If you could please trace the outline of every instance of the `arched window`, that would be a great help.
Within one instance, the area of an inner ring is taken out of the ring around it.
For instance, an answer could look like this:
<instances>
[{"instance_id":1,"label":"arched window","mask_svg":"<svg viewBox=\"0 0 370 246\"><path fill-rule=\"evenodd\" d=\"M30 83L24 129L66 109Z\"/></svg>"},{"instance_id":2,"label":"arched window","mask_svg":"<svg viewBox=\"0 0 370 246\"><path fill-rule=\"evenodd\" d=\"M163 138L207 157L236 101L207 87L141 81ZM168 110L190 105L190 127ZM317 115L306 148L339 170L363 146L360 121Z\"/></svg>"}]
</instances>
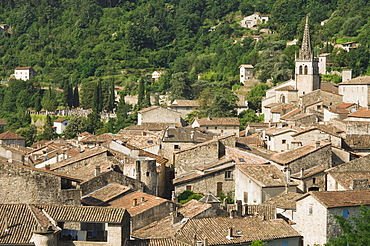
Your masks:
<instances>
[{"instance_id":1,"label":"arched window","mask_svg":"<svg viewBox=\"0 0 370 246\"><path fill-rule=\"evenodd\" d=\"M280 101L281 103L285 103L285 96L282 94L280 97Z\"/></svg>"},{"instance_id":2,"label":"arched window","mask_svg":"<svg viewBox=\"0 0 370 246\"><path fill-rule=\"evenodd\" d=\"M304 74L308 74L308 67L306 65L304 68Z\"/></svg>"},{"instance_id":3,"label":"arched window","mask_svg":"<svg viewBox=\"0 0 370 246\"><path fill-rule=\"evenodd\" d=\"M299 66L299 74L302 74L302 66Z\"/></svg>"}]
</instances>

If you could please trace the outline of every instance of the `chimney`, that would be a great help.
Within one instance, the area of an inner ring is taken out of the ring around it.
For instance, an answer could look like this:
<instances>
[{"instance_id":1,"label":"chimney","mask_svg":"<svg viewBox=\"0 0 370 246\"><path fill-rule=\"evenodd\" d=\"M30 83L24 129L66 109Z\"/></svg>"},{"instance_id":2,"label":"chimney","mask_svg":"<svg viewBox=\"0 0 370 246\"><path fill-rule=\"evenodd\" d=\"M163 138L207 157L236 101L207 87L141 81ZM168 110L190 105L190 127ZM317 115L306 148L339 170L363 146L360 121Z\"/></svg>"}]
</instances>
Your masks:
<instances>
[{"instance_id":1,"label":"chimney","mask_svg":"<svg viewBox=\"0 0 370 246\"><path fill-rule=\"evenodd\" d=\"M133 207L137 206L137 199L135 199L137 198L133 199Z\"/></svg>"},{"instance_id":2,"label":"chimney","mask_svg":"<svg viewBox=\"0 0 370 246\"><path fill-rule=\"evenodd\" d=\"M95 169L95 176L96 176L100 175L101 171L101 170L100 166L96 166Z\"/></svg>"},{"instance_id":3,"label":"chimney","mask_svg":"<svg viewBox=\"0 0 370 246\"><path fill-rule=\"evenodd\" d=\"M315 144L315 148L319 148L320 146L320 141L316 141Z\"/></svg>"},{"instance_id":4,"label":"chimney","mask_svg":"<svg viewBox=\"0 0 370 246\"><path fill-rule=\"evenodd\" d=\"M304 168L301 168L300 174L300 178L302 178L304 175Z\"/></svg>"},{"instance_id":5,"label":"chimney","mask_svg":"<svg viewBox=\"0 0 370 246\"><path fill-rule=\"evenodd\" d=\"M196 246L197 246L197 239L196 234L194 234L193 241L193 245Z\"/></svg>"},{"instance_id":6,"label":"chimney","mask_svg":"<svg viewBox=\"0 0 370 246\"><path fill-rule=\"evenodd\" d=\"M50 170L50 164L46 164L45 167L46 170Z\"/></svg>"},{"instance_id":7,"label":"chimney","mask_svg":"<svg viewBox=\"0 0 370 246\"><path fill-rule=\"evenodd\" d=\"M180 217L178 213L178 208L176 207L172 214L172 224L176 224L176 223L180 222Z\"/></svg>"},{"instance_id":8,"label":"chimney","mask_svg":"<svg viewBox=\"0 0 370 246\"><path fill-rule=\"evenodd\" d=\"M229 227L228 234L227 238L230 239L232 239L233 231L233 227Z\"/></svg>"},{"instance_id":9,"label":"chimney","mask_svg":"<svg viewBox=\"0 0 370 246\"><path fill-rule=\"evenodd\" d=\"M285 170L286 178L286 182L289 183L290 183L290 181L291 171L289 167L286 167Z\"/></svg>"},{"instance_id":10,"label":"chimney","mask_svg":"<svg viewBox=\"0 0 370 246\"><path fill-rule=\"evenodd\" d=\"M242 217L242 201L241 200L237 200L236 203L237 211L237 215L238 217Z\"/></svg>"},{"instance_id":11,"label":"chimney","mask_svg":"<svg viewBox=\"0 0 370 246\"><path fill-rule=\"evenodd\" d=\"M204 246L208 246L208 238L204 238L203 245Z\"/></svg>"},{"instance_id":12,"label":"chimney","mask_svg":"<svg viewBox=\"0 0 370 246\"><path fill-rule=\"evenodd\" d=\"M352 79L352 70L350 69L346 69L342 70L342 82L344 82L348 80Z\"/></svg>"},{"instance_id":13,"label":"chimney","mask_svg":"<svg viewBox=\"0 0 370 246\"><path fill-rule=\"evenodd\" d=\"M143 196L141 199L141 203L145 202L145 198Z\"/></svg>"}]
</instances>

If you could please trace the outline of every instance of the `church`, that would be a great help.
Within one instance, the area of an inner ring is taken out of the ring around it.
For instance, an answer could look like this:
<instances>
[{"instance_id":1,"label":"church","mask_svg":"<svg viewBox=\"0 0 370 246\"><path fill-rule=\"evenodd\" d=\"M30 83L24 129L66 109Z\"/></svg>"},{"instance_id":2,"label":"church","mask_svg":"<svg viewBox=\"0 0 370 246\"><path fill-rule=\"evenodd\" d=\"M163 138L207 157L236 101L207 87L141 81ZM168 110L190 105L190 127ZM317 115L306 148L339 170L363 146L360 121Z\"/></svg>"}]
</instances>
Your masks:
<instances>
[{"instance_id":1,"label":"church","mask_svg":"<svg viewBox=\"0 0 370 246\"><path fill-rule=\"evenodd\" d=\"M280 122L280 117L289 112L296 110L300 115L302 112L302 98L306 95L316 91L315 96L309 99L311 101L320 101L323 95L320 94L332 93L330 92L321 90L321 80L319 72L319 59L314 57L309 30L308 17L307 15L302 44L298 58L295 59L295 79L292 79L278 85L266 91L266 97L262 99L262 112L266 118L264 120L266 123L271 122ZM320 115L318 115L316 120L319 120ZM319 113L322 110L318 110Z\"/></svg>"}]
</instances>

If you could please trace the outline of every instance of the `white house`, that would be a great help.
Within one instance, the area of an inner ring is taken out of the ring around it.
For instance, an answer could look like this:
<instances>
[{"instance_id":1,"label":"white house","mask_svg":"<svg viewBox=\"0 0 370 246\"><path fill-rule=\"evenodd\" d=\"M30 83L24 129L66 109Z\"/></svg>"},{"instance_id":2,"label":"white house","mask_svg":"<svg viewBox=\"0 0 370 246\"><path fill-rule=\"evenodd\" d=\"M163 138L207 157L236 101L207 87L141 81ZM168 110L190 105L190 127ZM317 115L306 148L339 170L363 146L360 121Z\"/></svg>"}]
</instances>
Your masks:
<instances>
[{"instance_id":1,"label":"white house","mask_svg":"<svg viewBox=\"0 0 370 246\"><path fill-rule=\"evenodd\" d=\"M17 67L14 71L14 78L18 80L20 79L23 80L28 80L32 77L36 76L36 73L34 69L30 67Z\"/></svg>"},{"instance_id":2,"label":"white house","mask_svg":"<svg viewBox=\"0 0 370 246\"><path fill-rule=\"evenodd\" d=\"M370 76L361 76L363 77L359 77L352 79L350 79L339 84L339 94L343 95L343 102L350 103L357 103L362 107L368 107L370 104L369 100L370 92Z\"/></svg>"},{"instance_id":3,"label":"white house","mask_svg":"<svg viewBox=\"0 0 370 246\"><path fill-rule=\"evenodd\" d=\"M240 23L242 27L249 28L257 27L258 24L265 23L268 21L269 17L268 15L262 15L259 13L255 13L251 15L244 18Z\"/></svg>"},{"instance_id":4,"label":"white house","mask_svg":"<svg viewBox=\"0 0 370 246\"><path fill-rule=\"evenodd\" d=\"M55 132L58 134L62 134L66 127L67 127L68 123L68 119L61 118L57 118L59 119L54 120L54 124Z\"/></svg>"},{"instance_id":5,"label":"white house","mask_svg":"<svg viewBox=\"0 0 370 246\"><path fill-rule=\"evenodd\" d=\"M247 81L253 79L253 65L247 64L243 65L241 65L239 66L240 70L240 83L243 83L244 85L245 81Z\"/></svg>"}]
</instances>

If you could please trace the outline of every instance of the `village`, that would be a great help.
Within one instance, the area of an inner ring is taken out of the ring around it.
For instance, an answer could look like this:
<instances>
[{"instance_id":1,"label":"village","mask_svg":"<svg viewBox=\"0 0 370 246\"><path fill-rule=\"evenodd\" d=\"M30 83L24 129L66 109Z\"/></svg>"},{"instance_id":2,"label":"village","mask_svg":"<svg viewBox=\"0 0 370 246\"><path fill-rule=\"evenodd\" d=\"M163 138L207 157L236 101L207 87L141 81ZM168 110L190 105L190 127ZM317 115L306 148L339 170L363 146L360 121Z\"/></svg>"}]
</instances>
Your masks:
<instances>
[{"instance_id":1,"label":"village","mask_svg":"<svg viewBox=\"0 0 370 246\"><path fill-rule=\"evenodd\" d=\"M249 244L258 241L266 242L268 246L322 245L343 233L335 216L340 215L347 219L359 216L361 206L370 206L370 108L370 76L353 77L351 70L343 70L342 83L322 82L320 74L326 73L326 54L314 58L307 18L299 54L295 61L295 77L268 90L262 101L263 123L248 122L242 132L237 117L217 117L195 118L189 126L185 124L185 117L199 106L199 100L176 99L166 106L152 106L138 111L137 124L122 129L116 134L107 133L96 135L86 132L79 134L76 140L60 138L35 142L31 147L26 147L24 137L9 131L0 134L0 193L2 200L0 207L0 245L6 245L67 246L108 245L143 246L197 246ZM241 64L240 69L241 84L254 79L252 64ZM31 67L19 67L13 75L18 79L28 79L34 72ZM56 133L61 134L68 124L68 119L59 118L53 122ZM238 105L238 111L248 109L244 97ZM246 26L251 25L251 20L244 20ZM268 17L258 16L262 21ZM161 76L160 71L152 76Z\"/></svg>"}]
</instances>

